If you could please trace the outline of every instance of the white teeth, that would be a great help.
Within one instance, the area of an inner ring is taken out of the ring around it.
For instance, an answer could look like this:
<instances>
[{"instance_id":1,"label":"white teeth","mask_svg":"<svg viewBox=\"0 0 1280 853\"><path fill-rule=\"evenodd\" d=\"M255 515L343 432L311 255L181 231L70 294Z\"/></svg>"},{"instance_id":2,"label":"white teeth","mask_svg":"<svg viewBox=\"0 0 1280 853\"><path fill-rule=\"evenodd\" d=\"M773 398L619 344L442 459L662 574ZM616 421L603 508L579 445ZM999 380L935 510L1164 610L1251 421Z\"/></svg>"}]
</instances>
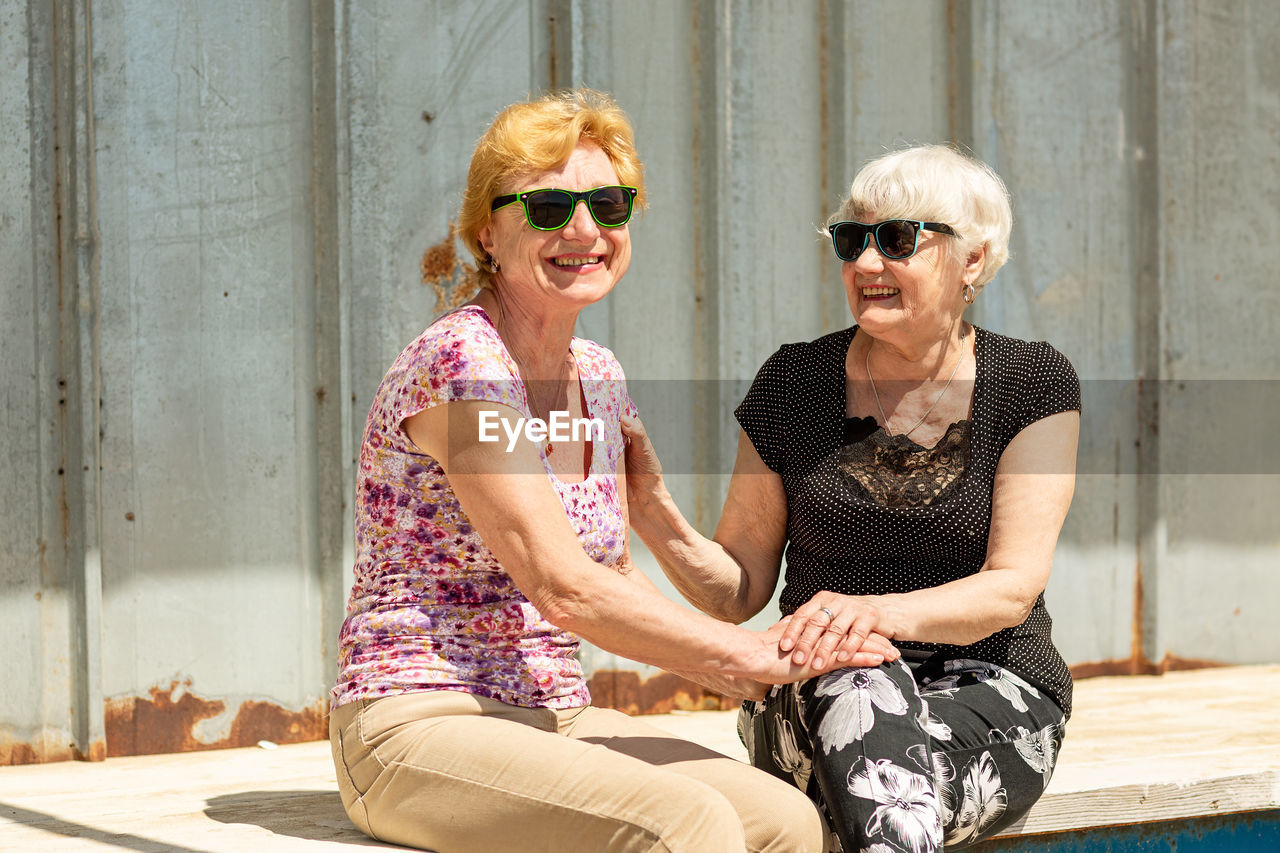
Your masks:
<instances>
[{"instance_id":1,"label":"white teeth","mask_svg":"<svg viewBox=\"0 0 1280 853\"><path fill-rule=\"evenodd\" d=\"M899 290L895 288L881 287L874 287L872 288L863 288L862 293L866 297L885 296L897 294Z\"/></svg>"},{"instance_id":2,"label":"white teeth","mask_svg":"<svg viewBox=\"0 0 1280 853\"><path fill-rule=\"evenodd\" d=\"M599 262L602 256L596 256L563 256L554 258L553 263L558 266L577 266Z\"/></svg>"}]
</instances>

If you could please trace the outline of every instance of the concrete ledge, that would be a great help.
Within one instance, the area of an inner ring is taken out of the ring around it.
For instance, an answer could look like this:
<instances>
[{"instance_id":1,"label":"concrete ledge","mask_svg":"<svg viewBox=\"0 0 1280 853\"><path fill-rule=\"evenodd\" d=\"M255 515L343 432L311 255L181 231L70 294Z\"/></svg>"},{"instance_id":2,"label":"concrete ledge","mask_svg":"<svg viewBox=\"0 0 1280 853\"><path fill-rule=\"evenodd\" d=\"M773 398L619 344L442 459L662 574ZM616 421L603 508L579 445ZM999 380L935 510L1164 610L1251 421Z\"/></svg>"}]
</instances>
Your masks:
<instances>
[{"instance_id":1,"label":"concrete ledge","mask_svg":"<svg viewBox=\"0 0 1280 853\"><path fill-rule=\"evenodd\" d=\"M402 849L368 840L349 823L339 801L326 742L261 749L243 749L0 768L0 847L7 851L171 851L195 853ZM1086 680L1077 685L1077 707L1054 779L1039 804L1009 835L1033 835L1107 826L1187 819L1280 808L1280 666L1218 668L1153 677L1112 677ZM746 757L735 733L735 711L659 715L647 718L659 726L740 759Z\"/></svg>"}]
</instances>

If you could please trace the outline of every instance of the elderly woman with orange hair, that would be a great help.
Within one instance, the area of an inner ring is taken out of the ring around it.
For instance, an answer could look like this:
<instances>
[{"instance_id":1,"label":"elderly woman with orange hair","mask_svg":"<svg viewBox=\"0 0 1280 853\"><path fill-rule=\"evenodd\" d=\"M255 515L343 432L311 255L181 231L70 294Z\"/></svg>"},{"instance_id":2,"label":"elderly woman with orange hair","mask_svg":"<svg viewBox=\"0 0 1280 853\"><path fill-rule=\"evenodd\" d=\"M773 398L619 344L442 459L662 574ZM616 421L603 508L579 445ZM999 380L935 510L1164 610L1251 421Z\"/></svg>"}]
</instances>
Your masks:
<instances>
[{"instance_id":1,"label":"elderly woman with orange hair","mask_svg":"<svg viewBox=\"0 0 1280 853\"><path fill-rule=\"evenodd\" d=\"M781 628L757 633L710 618L666 600L630 562L620 417L633 411L620 366L607 348L572 335L579 311L605 297L626 272L632 254L627 221L644 199L643 177L628 119L609 97L582 89L515 105L501 112L475 148L460 220L460 235L478 262L483 288L470 303L437 319L398 356L375 395L360 451L355 514L358 552L333 697L331 740L342 801L355 824L376 839L445 851L818 851L824 846L820 814L800 792L768 775L614 711L592 707L577 654L579 636L609 651L688 675L738 696L824 671L780 651ZM872 666L898 653L875 633L856 650L858 661ZM589 424L591 429L555 431L555 423Z\"/></svg>"}]
</instances>

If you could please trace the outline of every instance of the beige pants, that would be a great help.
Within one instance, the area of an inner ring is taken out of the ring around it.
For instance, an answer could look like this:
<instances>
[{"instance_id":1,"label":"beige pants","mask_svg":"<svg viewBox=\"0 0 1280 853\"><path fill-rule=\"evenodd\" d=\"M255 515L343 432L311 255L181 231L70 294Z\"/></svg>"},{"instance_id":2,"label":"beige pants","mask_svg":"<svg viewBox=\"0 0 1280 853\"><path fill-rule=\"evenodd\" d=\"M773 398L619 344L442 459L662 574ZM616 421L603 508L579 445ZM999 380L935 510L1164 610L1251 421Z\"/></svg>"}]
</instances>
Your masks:
<instances>
[{"instance_id":1,"label":"beige pants","mask_svg":"<svg viewBox=\"0 0 1280 853\"><path fill-rule=\"evenodd\" d=\"M826 834L815 806L797 789L758 770L615 711L591 707L559 711L518 707L460 692L429 691L351 703L335 709L330 720L331 741L340 793L349 816L362 831L377 839L447 853L657 851L819 853Z\"/></svg>"}]
</instances>

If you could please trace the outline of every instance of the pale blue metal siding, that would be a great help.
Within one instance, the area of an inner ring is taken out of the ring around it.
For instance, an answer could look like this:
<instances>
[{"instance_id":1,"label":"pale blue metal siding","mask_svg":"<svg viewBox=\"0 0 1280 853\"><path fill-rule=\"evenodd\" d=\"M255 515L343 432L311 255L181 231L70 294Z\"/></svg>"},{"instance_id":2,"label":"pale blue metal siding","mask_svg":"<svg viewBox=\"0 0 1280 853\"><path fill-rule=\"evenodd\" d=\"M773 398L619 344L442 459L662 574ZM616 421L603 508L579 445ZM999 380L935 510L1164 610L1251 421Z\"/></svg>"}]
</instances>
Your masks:
<instances>
[{"instance_id":1,"label":"pale blue metal siding","mask_svg":"<svg viewBox=\"0 0 1280 853\"><path fill-rule=\"evenodd\" d=\"M1053 341L1086 380L1082 473L1048 595L1067 660L1114 671L1187 661L1277 661L1280 463L1259 436L1277 423L1280 207L1280 8L1266 0L1081 0L1077 2L666 2L338 0L75 0L0 0L0 418L0 638L0 762L101 754L107 729L121 733L112 750L174 749L319 735L350 572L354 459L371 395L391 359L434 317L436 292L421 282L420 257L432 245L447 250L473 141L501 106L551 86L583 83L613 92L635 121L651 202L633 228L634 264L617 292L581 317L581 331L617 351L666 458L677 500L705 531L714 526L734 443L733 407L757 367L780 343L813 338L850 322L836 264L816 231L862 161L904 141L961 141L998 169L1015 195L1014 257L974 307L974 320L1004 334ZM1230 453L1202 462L1204 445L1257 448L1242 468ZM634 666L589 650L592 670Z\"/></svg>"}]
</instances>

